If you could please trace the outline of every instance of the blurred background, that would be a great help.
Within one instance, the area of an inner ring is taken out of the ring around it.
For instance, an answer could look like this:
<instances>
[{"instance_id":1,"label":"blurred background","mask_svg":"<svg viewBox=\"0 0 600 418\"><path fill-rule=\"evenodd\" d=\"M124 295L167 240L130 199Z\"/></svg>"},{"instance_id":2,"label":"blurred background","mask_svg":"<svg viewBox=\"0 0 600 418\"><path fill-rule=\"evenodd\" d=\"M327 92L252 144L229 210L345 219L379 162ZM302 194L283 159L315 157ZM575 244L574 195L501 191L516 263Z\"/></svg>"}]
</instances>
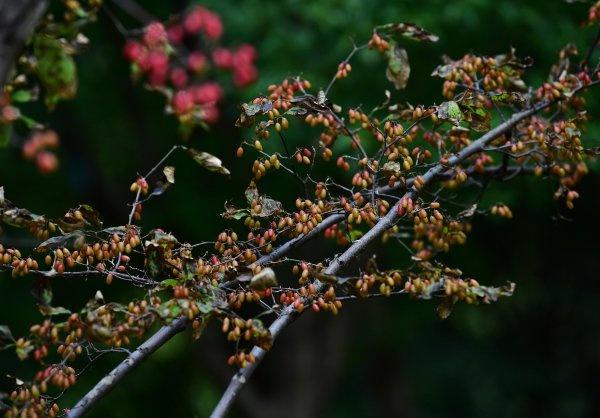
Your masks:
<instances>
[{"instance_id":1,"label":"blurred background","mask_svg":"<svg viewBox=\"0 0 600 418\"><path fill-rule=\"evenodd\" d=\"M525 417L600 417L600 317L599 310L600 232L600 167L592 163L592 171L580 187L581 197L567 219L557 219L558 210L552 196L556 184L524 178L490 188L484 202L504 201L513 209L513 221L478 216L466 246L456 248L445 260L485 284L501 285L508 280L518 283L515 296L485 307L458 306L447 321L438 319L434 303L414 301L404 297L346 303L339 316L306 314L284 333L243 392L231 417ZM233 127L239 105L287 76L301 74L317 87L326 85L355 40L368 41L373 26L390 22L413 22L441 36L437 44L408 44L412 72L407 89L398 94L399 100L425 104L441 101L441 80L429 77L443 53L457 59L468 52L494 55L514 46L519 55L531 55L536 62L525 78L534 85L544 79L559 50L568 42L575 42L583 53L595 35L594 28L581 28L588 5L542 0L385 1L335 0L306 1L212 0L200 2L223 17L226 44L250 43L258 47L260 79L248 89L227 91L220 122L208 132L197 130L188 143L219 156L232 173L231 178L209 173L184 156L175 156L172 161L177 168L177 186L144 207L143 226L163 228L190 242L213 239L223 228L235 226L220 218L225 200L240 201L250 176L251 157L235 159L235 149L248 133ZM138 172L146 172L173 145L179 142L175 118L163 114L163 98L130 82L128 66L121 54L123 39L105 15L86 30L92 46L78 58L79 91L75 100L61 103L53 113L40 112L37 116L60 134L60 171L44 176L21 158L18 147L0 151L0 181L8 199L35 212L57 217L80 202L97 207L106 225L124 224L128 211L129 185ZM192 342L188 332L177 336L98 404L89 417L205 417L210 413L234 370L224 363L232 349L212 326L198 342ZM382 101L384 90L393 88L384 77L385 66L378 54L366 52L355 58L352 75L335 86L331 99L343 105L373 105ZM5 274L0 280L0 324L10 324L14 335L26 334L29 325L41 318L29 293L28 279L10 280ZM56 304L77 310L99 288L109 300L124 301L140 293L118 284L73 279L53 282ZM98 362L60 404L70 406L121 358L114 356ZM161 20L187 7L191 1L139 1L142 5ZM2 389L9 383L4 374L27 375L32 365L18 362L12 352L0 352ZM591 124L584 137L591 141L600 139L600 96L595 91L588 95ZM284 175L269 179L269 193L289 206L295 192ZM384 264L407 257L400 247L391 246L377 253ZM310 252L332 253L332 244L320 239L312 243ZM138 25L107 2L129 28ZM4 240L18 242L25 237L8 230Z\"/></svg>"}]
</instances>

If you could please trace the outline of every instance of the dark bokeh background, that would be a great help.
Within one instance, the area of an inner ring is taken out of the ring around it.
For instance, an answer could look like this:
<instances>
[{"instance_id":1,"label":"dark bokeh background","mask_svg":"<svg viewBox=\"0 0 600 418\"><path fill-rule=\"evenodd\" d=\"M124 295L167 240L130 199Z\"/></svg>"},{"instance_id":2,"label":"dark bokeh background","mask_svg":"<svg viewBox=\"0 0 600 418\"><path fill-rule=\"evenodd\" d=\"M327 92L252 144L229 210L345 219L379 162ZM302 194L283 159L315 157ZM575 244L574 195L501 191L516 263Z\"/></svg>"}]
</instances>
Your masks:
<instances>
[{"instance_id":1,"label":"dark bokeh background","mask_svg":"<svg viewBox=\"0 0 600 418\"><path fill-rule=\"evenodd\" d=\"M596 166L581 186L582 196L568 220L557 220L552 185L528 178L494 187L485 201L503 200L513 208L514 221L477 218L467 245L454 251L448 261L483 283L501 284L508 280L517 282L517 294L492 306L458 307L449 319L441 322L434 313L434 304L399 298L348 303L337 318L307 314L285 332L241 396L232 417L388 417L592 417L600 415L600 316L598 312L600 256L598 215L600 176ZM160 226L192 242L214 237L226 224L218 216L226 199L239 199L249 176L249 161L233 159L243 133L233 127L237 104L286 76L302 73L317 86L324 86L351 47L350 39L367 40L374 25L395 21L413 21L441 36L436 45L408 45L413 75L401 99L421 104L440 100L441 81L428 77L443 53L456 58L469 51L494 55L515 46L520 54L533 56L536 63L527 80L539 83L564 43L575 41L583 51L593 37L595 30L579 28L586 12L585 5L543 0L387 1L214 0L202 2L222 15L228 43L252 42L259 50L260 79L250 90L229 93L221 123L209 132L197 132L190 143L220 156L232 172L231 180L201 170L185 157L175 157L177 186L145 207L144 226ZM12 148L0 151L0 180L9 199L31 210L57 216L81 201L99 208L107 224L122 224L126 218L129 184L138 171L144 172L178 140L174 119L162 114L162 98L131 84L126 63L121 58L122 39L105 16L87 31L92 47L79 59L80 89L76 100L60 104L52 115L40 114L62 137L60 172L43 177ZM101 402L90 417L119 417L208 416L233 370L224 364L230 349L216 330L212 329L198 342L190 343L189 334L179 335ZM352 76L333 89L333 100L346 104L374 104L381 100L387 84L378 54L366 53L356 59ZM28 279L15 281L3 276L0 281L0 323L9 323L17 336L26 332L28 325L40 318L28 290ZM84 280L79 283L55 281L56 303L76 309L99 288L108 299L124 300L133 293L125 287ZM118 360L115 356L99 362L65 398L64 407L72 403ZM141 1L154 15L164 18L187 5L186 1ZM589 94L591 123L587 139L600 138L598 93ZM28 373L30 365L16 362L12 353L1 352L1 370L13 374ZM269 185L283 200L293 197L287 179L281 176ZM399 247L381 251L378 257L389 262L404 257ZM331 249L329 242L315 241L310 252Z\"/></svg>"}]
</instances>

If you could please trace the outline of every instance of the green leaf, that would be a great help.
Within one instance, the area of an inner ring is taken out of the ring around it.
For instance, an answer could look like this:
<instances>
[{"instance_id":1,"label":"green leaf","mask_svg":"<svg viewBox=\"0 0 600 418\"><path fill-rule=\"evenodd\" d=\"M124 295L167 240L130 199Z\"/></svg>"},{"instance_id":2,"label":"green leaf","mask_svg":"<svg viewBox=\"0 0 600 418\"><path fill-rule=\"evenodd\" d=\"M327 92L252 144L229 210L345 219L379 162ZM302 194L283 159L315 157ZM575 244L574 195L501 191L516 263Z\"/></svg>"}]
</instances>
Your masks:
<instances>
[{"instance_id":1,"label":"green leaf","mask_svg":"<svg viewBox=\"0 0 600 418\"><path fill-rule=\"evenodd\" d=\"M349 235L352 242L353 242L362 237L364 234L362 231L354 229L356 230L350 230Z\"/></svg>"},{"instance_id":2,"label":"green leaf","mask_svg":"<svg viewBox=\"0 0 600 418\"><path fill-rule=\"evenodd\" d=\"M225 219L229 219L240 220L250 215L250 211L247 209L238 209L233 206L229 205L230 206L226 206L226 211L221 214L221 216Z\"/></svg>"},{"instance_id":3,"label":"green leaf","mask_svg":"<svg viewBox=\"0 0 600 418\"><path fill-rule=\"evenodd\" d=\"M160 282L163 287L174 287L178 285L180 283L175 279L166 279Z\"/></svg>"},{"instance_id":4,"label":"green leaf","mask_svg":"<svg viewBox=\"0 0 600 418\"><path fill-rule=\"evenodd\" d=\"M456 125L463 119L463 114L458 104L454 101L448 101L444 102L438 106L437 113L438 118L442 120L447 120L451 122Z\"/></svg>"},{"instance_id":5,"label":"green leaf","mask_svg":"<svg viewBox=\"0 0 600 418\"><path fill-rule=\"evenodd\" d=\"M37 60L36 72L39 79L45 90L46 95L45 99L46 103L49 107L53 107L59 100L73 98L76 92L77 86L77 81L76 66L74 61L67 51L67 46L59 39L54 38L47 35L37 35L34 40L34 50Z\"/></svg>"},{"instance_id":6,"label":"green leaf","mask_svg":"<svg viewBox=\"0 0 600 418\"><path fill-rule=\"evenodd\" d=\"M17 90L12 93L11 97L13 102L16 102L23 103L31 101L33 97L30 91L24 90Z\"/></svg>"}]
</instances>

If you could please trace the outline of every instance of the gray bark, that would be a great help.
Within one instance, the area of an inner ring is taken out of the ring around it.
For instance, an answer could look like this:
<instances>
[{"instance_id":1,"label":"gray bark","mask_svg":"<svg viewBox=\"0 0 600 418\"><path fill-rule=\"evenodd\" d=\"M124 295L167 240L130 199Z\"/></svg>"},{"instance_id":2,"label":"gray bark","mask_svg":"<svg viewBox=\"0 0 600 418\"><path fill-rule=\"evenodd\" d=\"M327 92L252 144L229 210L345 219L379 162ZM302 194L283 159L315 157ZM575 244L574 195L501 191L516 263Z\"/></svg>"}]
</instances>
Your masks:
<instances>
[{"instance_id":1,"label":"gray bark","mask_svg":"<svg viewBox=\"0 0 600 418\"><path fill-rule=\"evenodd\" d=\"M13 68L14 62L36 25L43 15L48 5L48 0L2 0L0 3L0 91L2 90L9 77L11 69Z\"/></svg>"}]
</instances>

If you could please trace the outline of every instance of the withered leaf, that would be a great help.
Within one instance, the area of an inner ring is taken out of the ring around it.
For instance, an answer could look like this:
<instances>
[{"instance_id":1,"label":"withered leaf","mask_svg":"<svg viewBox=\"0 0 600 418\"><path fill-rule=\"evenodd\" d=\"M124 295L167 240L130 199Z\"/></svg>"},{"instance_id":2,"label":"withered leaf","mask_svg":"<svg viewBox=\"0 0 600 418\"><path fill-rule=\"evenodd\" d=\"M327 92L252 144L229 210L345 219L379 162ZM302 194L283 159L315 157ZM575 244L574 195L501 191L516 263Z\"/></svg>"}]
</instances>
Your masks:
<instances>
[{"instance_id":1,"label":"withered leaf","mask_svg":"<svg viewBox=\"0 0 600 418\"><path fill-rule=\"evenodd\" d=\"M375 29L379 32L384 32L390 34L395 34L412 40L421 41L436 42L440 39L438 36L432 33L427 31L421 27L413 23L404 22L402 23L392 23L381 26Z\"/></svg>"},{"instance_id":2,"label":"withered leaf","mask_svg":"<svg viewBox=\"0 0 600 418\"><path fill-rule=\"evenodd\" d=\"M391 81L398 90L403 89L406 87L410 74L410 66L406 50L397 46L398 45L392 42L386 54L388 59L388 66L386 72L386 76L389 81Z\"/></svg>"},{"instance_id":3,"label":"withered leaf","mask_svg":"<svg viewBox=\"0 0 600 418\"><path fill-rule=\"evenodd\" d=\"M225 167L222 164L221 160L215 156L206 152L199 151L192 148L189 148L188 152L196 162L204 167L210 171L225 175L230 175L230 171Z\"/></svg>"},{"instance_id":4,"label":"withered leaf","mask_svg":"<svg viewBox=\"0 0 600 418\"><path fill-rule=\"evenodd\" d=\"M258 273L251 278L249 285L249 287L254 290L264 290L271 287L276 286L278 284L275 273L270 267L268 267L263 269Z\"/></svg>"}]
</instances>

